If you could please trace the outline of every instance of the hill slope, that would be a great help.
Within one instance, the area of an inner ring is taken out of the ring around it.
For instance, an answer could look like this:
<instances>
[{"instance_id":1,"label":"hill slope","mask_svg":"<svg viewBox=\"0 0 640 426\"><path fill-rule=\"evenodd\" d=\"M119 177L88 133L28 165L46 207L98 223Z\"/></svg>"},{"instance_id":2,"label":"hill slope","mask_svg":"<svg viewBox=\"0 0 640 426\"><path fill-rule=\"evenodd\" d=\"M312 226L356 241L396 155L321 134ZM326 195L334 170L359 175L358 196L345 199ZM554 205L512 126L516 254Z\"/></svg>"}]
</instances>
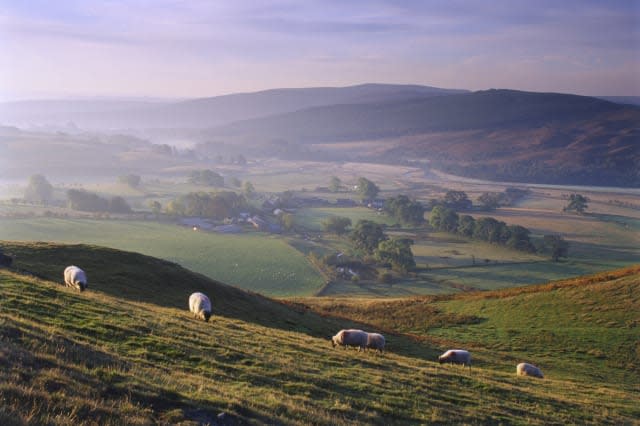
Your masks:
<instances>
[{"instance_id":1,"label":"hill slope","mask_svg":"<svg viewBox=\"0 0 640 426\"><path fill-rule=\"evenodd\" d=\"M70 122L83 129L146 128L174 129L179 128L206 128L248 119L284 113L317 106L325 105L381 102L462 93L467 91L416 85L364 84L348 87L330 87L275 89L249 93L243 93L181 101L148 102L138 101L115 101L111 100L97 101L70 100L48 101L24 101L0 103L0 124L24 125L29 124L41 124L67 126Z\"/></svg>"},{"instance_id":2,"label":"hill slope","mask_svg":"<svg viewBox=\"0 0 640 426\"><path fill-rule=\"evenodd\" d=\"M331 349L326 339L312 336L321 329L354 324L290 309L247 293L218 293L214 303L216 312L210 324L194 320L178 302L178 288L187 291L196 277L177 266L128 253L86 247L72 254L83 264L95 256L89 291L80 294L57 283L0 269L0 424L67 424L71 423L130 424L164 423L169 424L354 424L482 423L543 424L558 423L607 424L634 423L640 412L635 404L637 395L627 385L557 379L531 380L483 366L469 371L438 367L428 346L415 341L423 356L411 356L395 350L396 337L390 336L390 351L383 355ZM43 274L53 274L65 260L67 247L35 247L32 253L26 244L16 256L22 267L28 265ZM301 332L280 328L277 315L297 317L315 331ZM235 310L231 305L254 305L254 315L244 320L245 312L236 311L237 318L224 314ZM207 286L207 292L222 291L223 284L199 281L198 286ZM148 302L134 302L135 294L148 296ZM117 255L122 267L109 263ZM111 296L128 288L134 293Z\"/></svg>"},{"instance_id":3,"label":"hill slope","mask_svg":"<svg viewBox=\"0 0 640 426\"><path fill-rule=\"evenodd\" d=\"M640 172L637 166L640 162L640 107L617 104L589 97L562 94L522 92L509 90L489 90L480 92L372 104L323 106L264 118L239 122L209 130L206 136L219 140L234 140L245 143L287 141L292 145L348 141L386 140L387 149L369 155L366 143L362 143L362 151L353 160L382 161L430 160L431 165L453 173L471 177L543 183L595 184L613 186L640 186ZM323 149L331 154L331 147L324 144Z\"/></svg>"},{"instance_id":4,"label":"hill slope","mask_svg":"<svg viewBox=\"0 0 640 426\"><path fill-rule=\"evenodd\" d=\"M640 265L620 270L539 285L527 286L502 290L439 296L431 296L384 300L358 300L334 298L295 299L320 314L336 316L361 322L390 331L406 333L436 342L464 342L465 346L473 348L483 362L501 370L509 360L530 359L554 376L581 380L640 385Z\"/></svg>"}]
</instances>

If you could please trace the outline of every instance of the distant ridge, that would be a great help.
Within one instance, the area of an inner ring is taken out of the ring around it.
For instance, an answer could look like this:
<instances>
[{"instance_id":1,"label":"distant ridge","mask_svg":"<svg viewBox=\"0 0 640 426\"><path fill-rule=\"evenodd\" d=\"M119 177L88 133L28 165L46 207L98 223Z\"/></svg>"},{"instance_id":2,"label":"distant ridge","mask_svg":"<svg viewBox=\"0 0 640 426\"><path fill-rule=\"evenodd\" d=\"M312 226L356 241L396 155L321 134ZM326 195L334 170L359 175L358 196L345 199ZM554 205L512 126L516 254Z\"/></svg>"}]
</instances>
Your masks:
<instances>
[{"instance_id":1,"label":"distant ridge","mask_svg":"<svg viewBox=\"0 0 640 426\"><path fill-rule=\"evenodd\" d=\"M139 128L206 128L230 123L236 121L290 112L312 107L335 104L384 102L463 93L468 91L455 89L444 89L418 85L364 84L346 87L284 88L195 99L177 102L118 101L110 100L70 100L24 101L0 103L0 124L9 125L66 125L70 122L79 127L92 129Z\"/></svg>"},{"instance_id":2,"label":"distant ridge","mask_svg":"<svg viewBox=\"0 0 640 426\"><path fill-rule=\"evenodd\" d=\"M640 186L640 148L640 107L615 103L597 98L567 94L526 92L502 89L493 89L478 92L377 103L322 106L268 117L238 122L210 129L205 134L205 139L255 144L283 141L292 146L353 141L387 140L386 150L369 155L365 149L349 160L364 161L404 162L420 159L430 162L432 166L456 175L493 180L524 182L635 187ZM318 158L319 154L312 154L309 158Z\"/></svg>"}]
</instances>

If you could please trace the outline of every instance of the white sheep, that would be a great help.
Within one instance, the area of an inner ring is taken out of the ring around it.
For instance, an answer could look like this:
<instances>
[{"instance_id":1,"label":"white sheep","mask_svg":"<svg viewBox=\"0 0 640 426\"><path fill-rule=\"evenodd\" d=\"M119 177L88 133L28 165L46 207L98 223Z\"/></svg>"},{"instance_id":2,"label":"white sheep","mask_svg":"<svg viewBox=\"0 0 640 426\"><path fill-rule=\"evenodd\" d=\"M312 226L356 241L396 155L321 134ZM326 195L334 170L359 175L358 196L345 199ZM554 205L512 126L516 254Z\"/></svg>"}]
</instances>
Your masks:
<instances>
[{"instance_id":1,"label":"white sheep","mask_svg":"<svg viewBox=\"0 0 640 426\"><path fill-rule=\"evenodd\" d=\"M446 352L439 356L438 360L440 364L444 363L448 363L461 364L467 366L471 369L471 354L467 350L455 349L451 349L446 351Z\"/></svg>"},{"instance_id":2,"label":"white sheep","mask_svg":"<svg viewBox=\"0 0 640 426\"><path fill-rule=\"evenodd\" d=\"M537 367L531 364L527 363L519 363L516 368L516 372L518 376L530 376L534 377L543 378L544 376L541 370Z\"/></svg>"},{"instance_id":3,"label":"white sheep","mask_svg":"<svg viewBox=\"0 0 640 426\"><path fill-rule=\"evenodd\" d=\"M366 345L367 349L372 349L377 350L381 353L384 352L385 344L385 337L378 333L367 333L367 343Z\"/></svg>"},{"instance_id":4,"label":"white sheep","mask_svg":"<svg viewBox=\"0 0 640 426\"><path fill-rule=\"evenodd\" d=\"M189 296L189 309L191 313L193 313L195 318L198 318L208 322L211 315L212 307L210 299L204 294L199 292L195 292Z\"/></svg>"},{"instance_id":5,"label":"white sheep","mask_svg":"<svg viewBox=\"0 0 640 426\"><path fill-rule=\"evenodd\" d=\"M88 287L87 279L85 271L76 266L71 265L65 268L64 273L64 279L65 285L70 287L75 288L82 292Z\"/></svg>"},{"instance_id":6,"label":"white sheep","mask_svg":"<svg viewBox=\"0 0 640 426\"><path fill-rule=\"evenodd\" d=\"M365 349L367 345L367 341L368 333L361 330L353 329L344 329L339 331L336 335L332 337L332 346L334 347L338 345L346 347L347 346L351 346L358 347L359 351Z\"/></svg>"}]
</instances>

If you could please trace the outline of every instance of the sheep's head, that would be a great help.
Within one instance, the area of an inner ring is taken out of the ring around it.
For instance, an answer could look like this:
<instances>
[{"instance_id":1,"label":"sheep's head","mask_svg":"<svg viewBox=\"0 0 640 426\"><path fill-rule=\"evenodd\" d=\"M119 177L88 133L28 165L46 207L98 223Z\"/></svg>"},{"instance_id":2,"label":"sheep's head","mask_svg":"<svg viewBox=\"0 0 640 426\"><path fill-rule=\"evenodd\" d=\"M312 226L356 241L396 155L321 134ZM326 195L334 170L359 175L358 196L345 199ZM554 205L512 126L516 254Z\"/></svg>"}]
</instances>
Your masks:
<instances>
[{"instance_id":1,"label":"sheep's head","mask_svg":"<svg viewBox=\"0 0 640 426\"><path fill-rule=\"evenodd\" d=\"M202 316L205 322L208 322L211 316L211 312L207 311L202 311Z\"/></svg>"},{"instance_id":2,"label":"sheep's head","mask_svg":"<svg viewBox=\"0 0 640 426\"><path fill-rule=\"evenodd\" d=\"M333 336L331 339L331 340L332 347L336 348L335 347L337 343L336 342L336 336Z\"/></svg>"}]
</instances>

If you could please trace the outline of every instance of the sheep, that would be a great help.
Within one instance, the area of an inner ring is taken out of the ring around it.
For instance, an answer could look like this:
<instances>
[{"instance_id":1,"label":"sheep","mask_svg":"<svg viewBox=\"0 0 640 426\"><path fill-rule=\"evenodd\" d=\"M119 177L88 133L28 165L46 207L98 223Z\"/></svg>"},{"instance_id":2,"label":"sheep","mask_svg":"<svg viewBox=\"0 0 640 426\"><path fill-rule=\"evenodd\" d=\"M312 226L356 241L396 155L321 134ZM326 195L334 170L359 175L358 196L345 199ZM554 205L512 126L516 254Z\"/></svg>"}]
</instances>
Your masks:
<instances>
[{"instance_id":1,"label":"sheep","mask_svg":"<svg viewBox=\"0 0 640 426\"><path fill-rule=\"evenodd\" d=\"M204 294L199 292L195 292L189 296L189 309L191 313L193 313L195 318L198 318L208 322L211 316L212 307L210 299Z\"/></svg>"},{"instance_id":2,"label":"sheep","mask_svg":"<svg viewBox=\"0 0 640 426\"><path fill-rule=\"evenodd\" d=\"M451 349L446 351L446 352L439 356L438 360L440 364L445 363L449 363L460 364L465 365L471 368L471 354L467 350L455 349Z\"/></svg>"},{"instance_id":3,"label":"sheep","mask_svg":"<svg viewBox=\"0 0 640 426\"><path fill-rule=\"evenodd\" d=\"M516 372L518 376L529 376L541 378L544 378L542 371L537 367L531 364L522 362L517 365Z\"/></svg>"},{"instance_id":4,"label":"sheep","mask_svg":"<svg viewBox=\"0 0 640 426\"><path fill-rule=\"evenodd\" d=\"M368 333L361 330L354 329L350 329L346 330L341 330L331 339L333 348L337 345L344 346L351 346L358 347L358 351L366 349L367 344L367 339Z\"/></svg>"},{"instance_id":5,"label":"sheep","mask_svg":"<svg viewBox=\"0 0 640 426\"><path fill-rule=\"evenodd\" d=\"M366 345L367 349L372 349L377 350L381 353L385 352L384 351L385 343L385 337L378 333L367 333L367 343Z\"/></svg>"},{"instance_id":6,"label":"sheep","mask_svg":"<svg viewBox=\"0 0 640 426\"><path fill-rule=\"evenodd\" d=\"M66 286L74 288L81 292L85 290L88 286L86 274L83 270L76 266L72 265L65 268L64 273L64 281Z\"/></svg>"}]
</instances>

